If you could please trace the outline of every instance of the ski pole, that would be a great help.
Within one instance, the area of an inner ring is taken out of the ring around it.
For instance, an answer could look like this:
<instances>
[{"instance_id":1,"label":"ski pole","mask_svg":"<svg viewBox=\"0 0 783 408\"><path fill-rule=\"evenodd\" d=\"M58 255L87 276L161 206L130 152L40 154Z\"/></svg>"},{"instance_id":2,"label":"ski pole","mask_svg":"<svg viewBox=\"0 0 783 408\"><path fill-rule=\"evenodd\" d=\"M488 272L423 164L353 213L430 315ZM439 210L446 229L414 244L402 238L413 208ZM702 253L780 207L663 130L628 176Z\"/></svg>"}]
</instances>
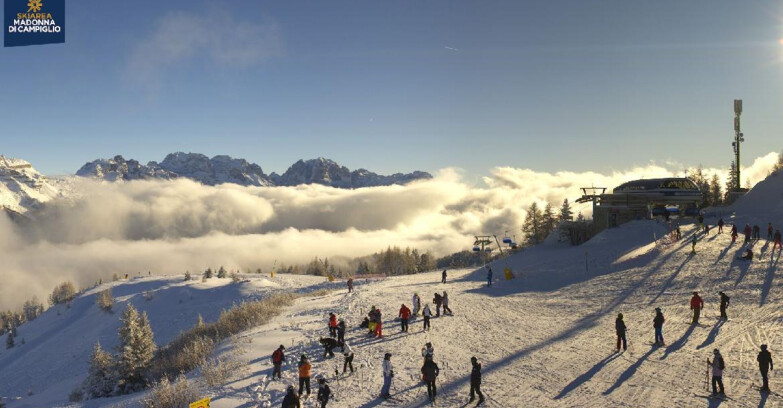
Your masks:
<instances>
[{"instance_id":1,"label":"ski pole","mask_svg":"<svg viewBox=\"0 0 783 408\"><path fill-rule=\"evenodd\" d=\"M710 369L709 359L707 359L707 368L705 374L705 388L708 393L709 391L709 367Z\"/></svg>"}]
</instances>

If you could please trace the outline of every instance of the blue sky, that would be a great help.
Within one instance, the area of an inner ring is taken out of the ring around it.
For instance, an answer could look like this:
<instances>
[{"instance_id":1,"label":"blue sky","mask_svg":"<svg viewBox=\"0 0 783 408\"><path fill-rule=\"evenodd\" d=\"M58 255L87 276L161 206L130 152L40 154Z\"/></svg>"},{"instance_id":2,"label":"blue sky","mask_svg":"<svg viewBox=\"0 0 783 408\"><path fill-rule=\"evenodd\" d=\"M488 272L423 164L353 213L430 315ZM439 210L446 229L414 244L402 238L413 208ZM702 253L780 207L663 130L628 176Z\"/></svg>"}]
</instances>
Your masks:
<instances>
[{"instance_id":1,"label":"blue sky","mask_svg":"<svg viewBox=\"0 0 783 408\"><path fill-rule=\"evenodd\" d=\"M261 165L265 172L281 172L298 159L325 156L351 168L363 167L380 173L460 167L475 178L500 165L544 170L607 171L658 161L725 168L732 160L732 99L744 98L745 162L768 152L783 150L783 3L772 1L507 1L475 2L461 1L226 1L216 4L200 1L161 1L105 2L67 1L66 44L0 49L0 153L29 160L41 171L51 174L72 173L88 160L119 154L142 161L161 160L168 152L187 151L243 157Z\"/></svg>"}]
</instances>

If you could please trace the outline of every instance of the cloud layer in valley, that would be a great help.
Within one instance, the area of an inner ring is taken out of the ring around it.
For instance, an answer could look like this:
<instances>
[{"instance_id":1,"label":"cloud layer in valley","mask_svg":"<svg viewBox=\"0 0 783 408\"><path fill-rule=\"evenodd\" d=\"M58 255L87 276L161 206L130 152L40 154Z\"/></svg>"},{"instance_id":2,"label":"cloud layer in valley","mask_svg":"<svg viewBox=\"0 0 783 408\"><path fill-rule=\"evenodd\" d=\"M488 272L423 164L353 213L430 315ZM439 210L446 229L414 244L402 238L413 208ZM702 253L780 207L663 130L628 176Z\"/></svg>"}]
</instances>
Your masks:
<instances>
[{"instance_id":1,"label":"cloud layer in valley","mask_svg":"<svg viewBox=\"0 0 783 408\"><path fill-rule=\"evenodd\" d=\"M306 262L314 257L353 257L366 255L391 246L410 246L442 255L470 248L473 234L519 234L526 210L534 202L559 207L565 197L572 201L581 195L580 187L593 185L611 188L625 181L640 178L683 176L680 165L649 165L609 174L568 172L549 173L520 168L498 167L478 186L468 185L454 168L441 170L434 179L401 186L376 187L351 190L312 185L293 187L245 187L229 184L206 186L187 180L165 181L138 181L116 184L79 180L71 197L57 201L28 222L16 223L0 216L0 256L3 260L3 283L0 287L0 308L18 307L22 301L35 295L44 299L55 284L68 278L82 286L117 274L200 272L208 267L224 266L233 269L269 269L274 262L290 264ZM757 159L742 172L753 184L765 178L777 159L775 152ZM725 185L726 171L722 169L703 169L707 175L718 174ZM574 207L589 217L589 204Z\"/></svg>"}]
</instances>

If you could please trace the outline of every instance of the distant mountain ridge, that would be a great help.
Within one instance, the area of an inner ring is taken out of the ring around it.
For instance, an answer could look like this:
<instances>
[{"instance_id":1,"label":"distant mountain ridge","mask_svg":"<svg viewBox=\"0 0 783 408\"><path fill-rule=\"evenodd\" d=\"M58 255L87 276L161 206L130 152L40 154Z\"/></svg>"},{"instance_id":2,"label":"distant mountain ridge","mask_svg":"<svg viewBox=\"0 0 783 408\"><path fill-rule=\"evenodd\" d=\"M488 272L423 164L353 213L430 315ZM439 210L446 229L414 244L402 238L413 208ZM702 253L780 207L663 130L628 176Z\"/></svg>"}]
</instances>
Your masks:
<instances>
[{"instance_id":1,"label":"distant mountain ridge","mask_svg":"<svg viewBox=\"0 0 783 408\"><path fill-rule=\"evenodd\" d=\"M318 184L341 188L356 188L404 184L417 180L433 178L429 173L418 171L405 174L399 172L389 176L379 175L365 169L351 170L331 160L323 158L297 161L281 175L274 173L266 176L260 166L244 159L221 155L210 158L203 154L177 152L167 155L161 163L151 161L144 165L133 159L127 160L120 155L107 159L98 159L87 163L76 172L77 176L101 179L111 181L149 179L167 179L186 178L208 185L231 183L246 186L294 186L304 184Z\"/></svg>"},{"instance_id":2,"label":"distant mountain ridge","mask_svg":"<svg viewBox=\"0 0 783 408\"><path fill-rule=\"evenodd\" d=\"M29 210L39 208L45 203L61 195L59 188L51 183L48 179L33 168L31 164L21 159L11 158L0 155L0 209L8 213L13 217L25 213Z\"/></svg>"}]
</instances>

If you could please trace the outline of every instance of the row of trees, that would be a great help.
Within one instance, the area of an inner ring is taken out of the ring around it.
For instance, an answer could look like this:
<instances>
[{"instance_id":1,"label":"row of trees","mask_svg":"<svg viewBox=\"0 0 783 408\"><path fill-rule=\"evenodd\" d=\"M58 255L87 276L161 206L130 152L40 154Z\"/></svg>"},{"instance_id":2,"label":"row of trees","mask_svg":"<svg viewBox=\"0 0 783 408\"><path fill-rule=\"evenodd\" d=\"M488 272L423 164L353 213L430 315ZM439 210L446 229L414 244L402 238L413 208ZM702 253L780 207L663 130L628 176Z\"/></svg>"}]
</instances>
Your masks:
<instances>
[{"instance_id":1,"label":"row of trees","mask_svg":"<svg viewBox=\"0 0 783 408\"><path fill-rule=\"evenodd\" d=\"M522 228L524 235L524 239L519 243L524 246L529 246L539 244L556 229L561 222L568 221L573 221L573 211L567 198L564 200L559 210L556 214L552 204L548 202L542 211L538 203L534 202L528 207L527 212ZM584 218L580 212L577 217L577 221L584 221Z\"/></svg>"}]
</instances>

